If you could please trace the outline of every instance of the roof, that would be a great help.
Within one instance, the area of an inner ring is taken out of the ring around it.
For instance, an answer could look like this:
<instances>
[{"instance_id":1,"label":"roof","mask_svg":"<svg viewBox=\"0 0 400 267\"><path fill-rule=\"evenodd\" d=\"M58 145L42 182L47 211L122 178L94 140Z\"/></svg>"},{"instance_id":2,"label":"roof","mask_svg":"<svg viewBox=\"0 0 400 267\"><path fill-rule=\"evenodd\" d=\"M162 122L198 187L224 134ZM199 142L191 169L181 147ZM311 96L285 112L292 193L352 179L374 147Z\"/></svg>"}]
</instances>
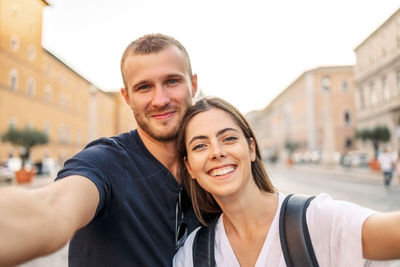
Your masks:
<instances>
[{"instance_id":1,"label":"roof","mask_svg":"<svg viewBox=\"0 0 400 267\"><path fill-rule=\"evenodd\" d=\"M375 35L390 21L396 16L400 13L400 8L399 8L385 21L374 31L363 41L355 48L354 47L354 51L355 51L361 47L363 45L370 39Z\"/></svg>"}]
</instances>

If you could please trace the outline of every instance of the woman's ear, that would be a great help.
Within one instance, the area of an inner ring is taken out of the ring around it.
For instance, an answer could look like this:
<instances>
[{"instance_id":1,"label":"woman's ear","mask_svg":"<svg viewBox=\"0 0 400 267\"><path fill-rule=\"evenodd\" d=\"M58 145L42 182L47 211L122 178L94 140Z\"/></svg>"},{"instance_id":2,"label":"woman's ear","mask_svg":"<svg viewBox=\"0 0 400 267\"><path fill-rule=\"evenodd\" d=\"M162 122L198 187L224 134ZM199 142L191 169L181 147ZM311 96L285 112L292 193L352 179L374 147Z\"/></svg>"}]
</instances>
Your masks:
<instances>
[{"instance_id":1,"label":"woman's ear","mask_svg":"<svg viewBox=\"0 0 400 267\"><path fill-rule=\"evenodd\" d=\"M249 144L250 152L250 156L251 162L254 162L256 159L256 151L255 142L254 138L250 137L250 146Z\"/></svg>"},{"instance_id":2,"label":"woman's ear","mask_svg":"<svg viewBox=\"0 0 400 267\"><path fill-rule=\"evenodd\" d=\"M191 178L195 180L196 178L194 176L190 167L190 165L187 160L187 158L185 155L184 160L185 166L188 172L191 177Z\"/></svg>"}]
</instances>

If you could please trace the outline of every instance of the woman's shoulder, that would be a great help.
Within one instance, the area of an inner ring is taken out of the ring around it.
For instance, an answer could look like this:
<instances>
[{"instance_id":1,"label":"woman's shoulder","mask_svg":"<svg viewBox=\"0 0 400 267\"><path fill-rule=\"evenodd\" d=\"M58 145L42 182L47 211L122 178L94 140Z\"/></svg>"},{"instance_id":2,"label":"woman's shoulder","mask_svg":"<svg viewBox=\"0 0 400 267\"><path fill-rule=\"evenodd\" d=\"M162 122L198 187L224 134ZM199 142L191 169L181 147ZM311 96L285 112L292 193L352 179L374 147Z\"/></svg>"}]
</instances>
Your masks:
<instances>
[{"instance_id":1,"label":"woman's shoulder","mask_svg":"<svg viewBox=\"0 0 400 267\"><path fill-rule=\"evenodd\" d=\"M178 267L180 267L193 266L192 257L192 250L194 239L197 233L201 227L199 227L190 233L185 242L183 246L179 248L173 259L173 266Z\"/></svg>"}]
</instances>

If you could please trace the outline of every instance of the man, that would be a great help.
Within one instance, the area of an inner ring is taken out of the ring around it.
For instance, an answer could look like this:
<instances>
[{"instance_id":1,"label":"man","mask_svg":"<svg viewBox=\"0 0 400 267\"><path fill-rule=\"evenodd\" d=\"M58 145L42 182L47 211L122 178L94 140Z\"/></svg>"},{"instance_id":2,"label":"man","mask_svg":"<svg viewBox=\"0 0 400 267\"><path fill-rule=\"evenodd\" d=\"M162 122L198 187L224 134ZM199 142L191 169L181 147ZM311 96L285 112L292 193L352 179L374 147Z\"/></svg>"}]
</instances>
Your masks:
<instances>
[{"instance_id":1,"label":"man","mask_svg":"<svg viewBox=\"0 0 400 267\"><path fill-rule=\"evenodd\" d=\"M121 93L133 112L138 125L137 130L122 134L112 138L103 138L92 142L83 150L65 163L64 168L59 172L55 183L39 189L28 191L17 188L10 188L0 191L0 266L16 264L55 251L64 245L71 239L69 251L69 266L170 266L175 250L175 242L174 238L178 214L176 203L181 187L179 179L176 175L177 163L176 151L174 142L181 120L197 89L197 76L192 74L189 57L184 47L173 38L159 34L144 36L131 43L126 49L121 60L121 70L124 83ZM196 225L194 219L186 221L190 232Z\"/></svg>"},{"instance_id":2,"label":"man","mask_svg":"<svg viewBox=\"0 0 400 267\"><path fill-rule=\"evenodd\" d=\"M378 159L381 169L383 173L384 179L384 184L385 186L389 186L391 182L393 174L393 160L392 155L388 152L387 148L383 148L385 149L380 153L379 154Z\"/></svg>"}]
</instances>

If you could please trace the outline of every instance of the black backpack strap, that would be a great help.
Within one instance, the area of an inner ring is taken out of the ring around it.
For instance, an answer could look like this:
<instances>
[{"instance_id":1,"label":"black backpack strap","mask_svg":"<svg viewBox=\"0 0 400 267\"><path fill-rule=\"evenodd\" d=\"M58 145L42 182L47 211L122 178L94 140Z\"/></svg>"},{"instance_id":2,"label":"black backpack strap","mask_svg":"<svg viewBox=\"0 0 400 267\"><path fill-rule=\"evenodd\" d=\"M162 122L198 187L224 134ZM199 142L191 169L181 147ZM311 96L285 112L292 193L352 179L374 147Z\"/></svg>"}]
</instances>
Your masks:
<instances>
[{"instance_id":1,"label":"black backpack strap","mask_svg":"<svg viewBox=\"0 0 400 267\"><path fill-rule=\"evenodd\" d=\"M214 220L211 224L206 227L202 226L197 232L194 239L192 248L193 260L193 267L215 267L216 263L215 262L214 252L215 234L215 230L216 224L218 220Z\"/></svg>"},{"instance_id":2,"label":"black backpack strap","mask_svg":"<svg viewBox=\"0 0 400 267\"><path fill-rule=\"evenodd\" d=\"M286 197L282 204L279 221L279 228L281 245L286 264L289 267L317 267L319 266L313 249L306 221L306 211L311 201L315 197L311 197L291 194Z\"/></svg>"}]
</instances>

